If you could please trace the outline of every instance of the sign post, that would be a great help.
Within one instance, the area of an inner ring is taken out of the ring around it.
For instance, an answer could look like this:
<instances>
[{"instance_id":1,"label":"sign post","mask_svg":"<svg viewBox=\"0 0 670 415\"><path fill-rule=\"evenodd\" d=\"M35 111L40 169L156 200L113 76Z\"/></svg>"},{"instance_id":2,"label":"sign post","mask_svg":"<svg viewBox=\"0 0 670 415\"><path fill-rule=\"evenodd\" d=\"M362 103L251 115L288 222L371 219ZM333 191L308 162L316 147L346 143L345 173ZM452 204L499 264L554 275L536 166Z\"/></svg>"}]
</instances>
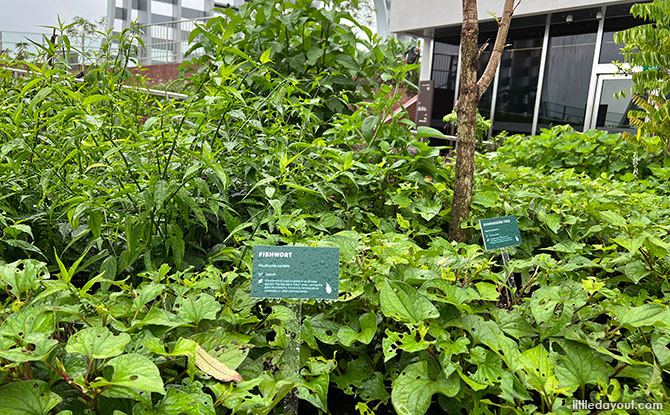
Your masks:
<instances>
[{"instance_id":1,"label":"sign post","mask_svg":"<svg viewBox=\"0 0 670 415\"><path fill-rule=\"evenodd\" d=\"M509 285L511 292L517 289L514 278L511 278L512 274L509 269L509 256L508 247L520 245L522 241L516 216L513 215L509 216L484 219L479 220L480 227L485 249L488 251L499 249L503 260L503 265L505 272L505 279L504 284ZM507 304L511 303L509 298L507 298Z\"/></svg>"},{"instance_id":2,"label":"sign post","mask_svg":"<svg viewBox=\"0 0 670 415\"><path fill-rule=\"evenodd\" d=\"M417 100L416 113L415 121L417 126L430 126L431 122L434 94L434 80L421 80L418 85L419 89Z\"/></svg>"},{"instance_id":3,"label":"sign post","mask_svg":"<svg viewBox=\"0 0 670 415\"><path fill-rule=\"evenodd\" d=\"M251 297L259 299L298 299L298 303L292 302L287 305L294 317L286 322L288 341L283 355L287 372L299 377L300 365L300 349L302 318L302 301L306 299L337 300L339 295L339 248L291 246L260 246L254 246L253 256ZM285 397L284 408L286 414L298 415L298 398L296 388Z\"/></svg>"},{"instance_id":4,"label":"sign post","mask_svg":"<svg viewBox=\"0 0 670 415\"><path fill-rule=\"evenodd\" d=\"M301 313L303 300L301 299L297 303L292 302L287 305L292 314L292 318L285 322L288 340L284 354L285 369L287 373L294 375L298 379L300 371L301 325L302 327L302 317ZM299 401L295 387L284 399L284 409L286 414L293 415L298 415L299 409Z\"/></svg>"}]
</instances>

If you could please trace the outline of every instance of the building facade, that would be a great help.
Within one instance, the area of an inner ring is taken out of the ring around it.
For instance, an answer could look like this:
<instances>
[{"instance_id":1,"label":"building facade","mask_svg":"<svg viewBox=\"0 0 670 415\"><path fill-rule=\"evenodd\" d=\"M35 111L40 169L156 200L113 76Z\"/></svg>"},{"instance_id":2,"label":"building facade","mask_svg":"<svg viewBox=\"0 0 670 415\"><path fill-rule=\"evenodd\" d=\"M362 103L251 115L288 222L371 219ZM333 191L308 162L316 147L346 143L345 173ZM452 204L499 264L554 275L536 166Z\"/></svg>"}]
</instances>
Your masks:
<instances>
[{"instance_id":1,"label":"building facade","mask_svg":"<svg viewBox=\"0 0 670 415\"><path fill-rule=\"evenodd\" d=\"M512 133L534 134L553 125L569 124L579 130L594 128L605 129L614 132L630 128L626 115L631 106L630 98L615 99L614 93L630 88L632 82L629 77L617 74L617 68L613 61L622 61L620 46L613 41L614 32L642 24L628 13L633 3L592 0L556 0L550 1L521 1L513 16L505 49L494 80L482 98L479 109L482 115L493 120L492 134L503 130ZM390 28L392 32L411 35L423 38L421 79L433 81L433 104L429 124L436 128L444 128L443 116L451 112L457 96L460 69L459 50L461 17L460 2L455 0L393 0L390 12ZM497 24L492 16L502 14L502 0L479 0L480 32L479 44L493 43L496 36ZM485 67L492 46L488 47L480 62L480 73ZM453 8L444 5L453 3Z\"/></svg>"},{"instance_id":2,"label":"building facade","mask_svg":"<svg viewBox=\"0 0 670 415\"><path fill-rule=\"evenodd\" d=\"M108 0L107 11L107 20L108 29L112 29L113 34L117 34L135 22L142 27L142 35L145 46L145 50L141 54L140 59L143 64L155 64L180 62L184 53L188 48L188 38L190 33L196 26L216 14L215 8L237 7L247 0Z\"/></svg>"}]
</instances>

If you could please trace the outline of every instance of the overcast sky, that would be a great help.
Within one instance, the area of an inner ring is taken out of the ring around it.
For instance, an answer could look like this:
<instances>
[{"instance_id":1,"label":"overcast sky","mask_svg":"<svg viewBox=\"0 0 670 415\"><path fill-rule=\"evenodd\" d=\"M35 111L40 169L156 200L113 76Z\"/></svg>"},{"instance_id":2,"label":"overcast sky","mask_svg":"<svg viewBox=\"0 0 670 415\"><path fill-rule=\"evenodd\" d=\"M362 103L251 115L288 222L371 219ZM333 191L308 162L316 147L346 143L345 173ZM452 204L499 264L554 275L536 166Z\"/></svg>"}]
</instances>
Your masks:
<instances>
[{"instance_id":1,"label":"overcast sky","mask_svg":"<svg viewBox=\"0 0 670 415\"><path fill-rule=\"evenodd\" d=\"M70 23L75 16L81 16L92 22L106 15L107 0L0 0L0 31L37 32L45 32L49 31L38 26L57 26L57 15L63 22Z\"/></svg>"}]
</instances>

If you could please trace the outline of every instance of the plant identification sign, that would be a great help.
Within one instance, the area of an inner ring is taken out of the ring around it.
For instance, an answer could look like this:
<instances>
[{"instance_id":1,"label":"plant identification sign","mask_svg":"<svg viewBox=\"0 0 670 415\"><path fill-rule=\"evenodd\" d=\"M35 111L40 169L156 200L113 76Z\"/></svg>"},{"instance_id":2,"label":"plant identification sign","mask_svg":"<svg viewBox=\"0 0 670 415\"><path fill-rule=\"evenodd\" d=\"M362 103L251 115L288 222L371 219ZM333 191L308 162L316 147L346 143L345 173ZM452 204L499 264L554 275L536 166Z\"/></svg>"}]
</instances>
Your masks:
<instances>
[{"instance_id":1,"label":"plant identification sign","mask_svg":"<svg viewBox=\"0 0 670 415\"><path fill-rule=\"evenodd\" d=\"M512 215L511 216L483 219L479 220L482 235L484 242L484 246L486 250L493 250L522 244L521 237L516 216Z\"/></svg>"},{"instance_id":2,"label":"plant identification sign","mask_svg":"<svg viewBox=\"0 0 670 415\"><path fill-rule=\"evenodd\" d=\"M339 293L339 248L323 247L281 246L254 246L252 272L252 287L251 294L252 298L295 299L320 299L337 300Z\"/></svg>"}]
</instances>

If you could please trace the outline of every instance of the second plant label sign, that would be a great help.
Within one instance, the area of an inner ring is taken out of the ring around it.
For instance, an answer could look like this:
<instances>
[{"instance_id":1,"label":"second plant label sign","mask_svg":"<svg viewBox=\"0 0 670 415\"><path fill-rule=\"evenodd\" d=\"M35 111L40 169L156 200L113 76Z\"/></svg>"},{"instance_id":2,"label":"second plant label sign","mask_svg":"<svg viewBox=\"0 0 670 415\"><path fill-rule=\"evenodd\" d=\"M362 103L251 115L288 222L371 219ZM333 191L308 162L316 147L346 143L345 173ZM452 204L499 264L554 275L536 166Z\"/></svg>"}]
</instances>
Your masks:
<instances>
[{"instance_id":1,"label":"second plant label sign","mask_svg":"<svg viewBox=\"0 0 670 415\"><path fill-rule=\"evenodd\" d=\"M522 243L521 237L516 216L511 216L483 219L479 220L482 236L484 241L485 249L489 251L502 248L519 245Z\"/></svg>"}]
</instances>

